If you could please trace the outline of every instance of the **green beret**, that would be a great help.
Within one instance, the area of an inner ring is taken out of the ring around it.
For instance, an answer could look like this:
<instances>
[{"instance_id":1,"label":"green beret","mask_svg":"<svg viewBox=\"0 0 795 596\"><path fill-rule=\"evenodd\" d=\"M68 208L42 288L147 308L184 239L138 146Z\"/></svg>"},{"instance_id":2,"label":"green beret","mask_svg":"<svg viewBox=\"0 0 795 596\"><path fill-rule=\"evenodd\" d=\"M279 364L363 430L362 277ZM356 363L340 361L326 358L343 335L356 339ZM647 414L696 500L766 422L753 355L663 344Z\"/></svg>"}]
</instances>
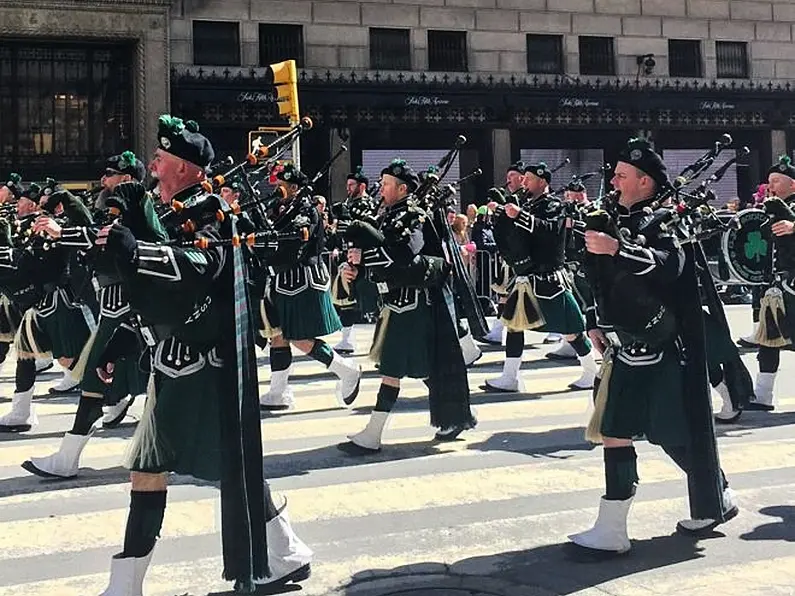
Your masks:
<instances>
[{"instance_id":1,"label":"green beret","mask_svg":"<svg viewBox=\"0 0 795 596\"><path fill-rule=\"evenodd\" d=\"M407 185L408 189L412 192L418 188L420 183L420 179L416 172L407 164L405 160L399 159L395 159L385 168L381 171L381 175L389 175L394 177Z\"/></svg>"},{"instance_id":2,"label":"green beret","mask_svg":"<svg viewBox=\"0 0 795 596\"><path fill-rule=\"evenodd\" d=\"M201 168L206 169L214 159L215 155L212 145L208 139L199 133L199 127L197 123L191 120L184 122L179 118L168 115L161 115L158 122L158 138L159 148Z\"/></svg>"},{"instance_id":3,"label":"green beret","mask_svg":"<svg viewBox=\"0 0 795 596\"><path fill-rule=\"evenodd\" d=\"M298 169L291 163L287 163L276 175L276 179L302 187L307 185L309 181L306 175Z\"/></svg>"},{"instance_id":4,"label":"green beret","mask_svg":"<svg viewBox=\"0 0 795 596\"><path fill-rule=\"evenodd\" d=\"M347 180L354 180L358 184L362 184L369 185L369 180L363 171L363 166L357 166L356 171L348 174Z\"/></svg>"},{"instance_id":5,"label":"green beret","mask_svg":"<svg viewBox=\"0 0 795 596\"><path fill-rule=\"evenodd\" d=\"M552 178L552 174L545 162L540 162L536 164L529 164L525 165L524 173L530 173L540 178L545 180L548 184L551 183Z\"/></svg>"},{"instance_id":6,"label":"green beret","mask_svg":"<svg viewBox=\"0 0 795 596\"><path fill-rule=\"evenodd\" d=\"M17 173L11 173L9 176L8 181L4 184L11 192L16 199L20 198L22 191L22 177Z\"/></svg>"},{"instance_id":7,"label":"green beret","mask_svg":"<svg viewBox=\"0 0 795 596\"><path fill-rule=\"evenodd\" d=\"M781 155L779 158L777 163L768 170L768 175L775 173L783 175L795 180L795 168L793 166L791 158L787 155Z\"/></svg>"},{"instance_id":8,"label":"green beret","mask_svg":"<svg viewBox=\"0 0 795 596\"><path fill-rule=\"evenodd\" d=\"M523 174L525 173L525 169L526 167L523 161L517 161L509 166L506 173L513 171Z\"/></svg>"},{"instance_id":9,"label":"green beret","mask_svg":"<svg viewBox=\"0 0 795 596\"><path fill-rule=\"evenodd\" d=\"M143 181L146 175L146 168L142 161L136 157L134 153L130 151L126 151L121 154L113 156L107 159L105 165L105 169L112 171L118 174L124 174L129 175L139 182Z\"/></svg>"},{"instance_id":10,"label":"green beret","mask_svg":"<svg viewBox=\"0 0 795 596\"><path fill-rule=\"evenodd\" d=\"M567 191L581 193L586 191L586 188L583 183L580 179L574 179L568 183L565 190Z\"/></svg>"},{"instance_id":11,"label":"green beret","mask_svg":"<svg viewBox=\"0 0 795 596\"><path fill-rule=\"evenodd\" d=\"M653 179L659 187L664 187L669 183L667 175L667 169L661 157L652 149L651 145L647 140L638 138L633 138L628 141L626 148L620 154L618 160L629 164L635 167Z\"/></svg>"}]
</instances>

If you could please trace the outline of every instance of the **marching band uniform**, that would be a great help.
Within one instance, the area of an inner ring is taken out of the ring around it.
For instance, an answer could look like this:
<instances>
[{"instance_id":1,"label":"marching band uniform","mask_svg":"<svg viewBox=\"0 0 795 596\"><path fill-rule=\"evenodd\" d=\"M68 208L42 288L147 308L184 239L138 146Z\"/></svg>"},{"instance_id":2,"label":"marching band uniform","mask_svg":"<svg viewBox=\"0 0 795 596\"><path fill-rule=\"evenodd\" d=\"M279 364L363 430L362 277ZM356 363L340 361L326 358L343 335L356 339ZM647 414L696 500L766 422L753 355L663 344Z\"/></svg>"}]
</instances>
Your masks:
<instances>
[{"instance_id":1,"label":"marching band uniform","mask_svg":"<svg viewBox=\"0 0 795 596\"><path fill-rule=\"evenodd\" d=\"M515 218L508 215L507 209L497 216L495 223L495 235L502 256L516 274L509 288L509 294L501 317L508 330L506 341L506 355L502 376L486 381L484 389L508 392L523 391L523 384L520 375L521 360L524 347L524 331L529 330L553 332L567 335L577 355L583 370L582 377L569 385L574 389L592 388L597 371L589 340L584 336L585 324L583 315L572 293L563 271L566 236L564 204L548 192L551 174L544 162L526 166L526 181L538 190L529 192L528 199L521 205Z\"/></svg>"},{"instance_id":2,"label":"marching band uniform","mask_svg":"<svg viewBox=\"0 0 795 596\"><path fill-rule=\"evenodd\" d=\"M411 193L419 187L419 176L402 160L394 160L382 173L383 210L377 218L378 229L363 221L353 221L345 234L356 249L342 267L357 278L365 274L377 284L383 306L376 330L370 355L382 377L375 407L364 430L348 437L351 442L339 444L341 450L354 455L368 454L380 451L383 432L400 391L400 379L405 377L427 379L432 426L439 427L436 440L454 440L462 431L475 427L476 421L470 410L466 370L458 338L451 293L444 283L450 269L442 256L442 247L432 231L427 214L415 205Z\"/></svg>"},{"instance_id":3,"label":"marching band uniform","mask_svg":"<svg viewBox=\"0 0 795 596\"><path fill-rule=\"evenodd\" d=\"M126 287L132 309L138 316L152 361L145 412L136 432L128 463L133 471L133 487L123 551L112 559L110 583L102 596L139 596L163 519L166 503L165 472L174 472L220 483L224 569L223 578L235 582L236 592L253 593L256 584L272 584L304 580L309 574L311 552L292 531L285 511L274 506L267 483L263 481L259 411L256 392L256 366L243 258L235 246L184 247L137 241L129 229L118 224L100 231L98 243L103 243ZM225 210L224 201L201 190L199 175L215 156L210 142L198 132L197 123L161 115L159 126L159 147L152 167L158 169L163 164L180 164L157 172L162 187L168 176L182 176L188 187L165 199L184 201L197 206L174 213L177 227L194 217L199 218L198 236L214 241L235 235L235 219L227 209L223 224L217 221L214 210ZM130 332L125 325L116 334Z\"/></svg>"},{"instance_id":4,"label":"marching band uniform","mask_svg":"<svg viewBox=\"0 0 795 596\"><path fill-rule=\"evenodd\" d=\"M103 428L115 428L124 419L136 395L145 394L146 380L139 367L140 349L132 349L115 363L112 383L108 385L99 377L97 370L107 345L117 328L129 319L131 308L122 279L111 269L96 274L100 308L98 326L85 346L76 369L81 372L81 397L72 430L65 434L58 451L50 456L31 458L21 466L29 472L44 477L71 478L78 474L80 457L94 430L95 423L102 417ZM130 151L108 158L102 182L109 194L105 203L106 208L114 208L120 213L119 222L132 231L136 238L149 242L167 241L167 235L155 213L153 203L141 183L146 175L145 165ZM87 249L92 246L95 232L84 229L67 231L66 236L57 231L64 245ZM67 191L61 191L52 196L57 200L71 202L78 201ZM103 402L107 409L103 417ZM73 232L82 232L78 238Z\"/></svg>"},{"instance_id":5,"label":"marching band uniform","mask_svg":"<svg viewBox=\"0 0 795 596\"><path fill-rule=\"evenodd\" d=\"M774 270L775 274L786 273L785 278L778 279L762 298L759 319L759 326L755 339L759 345L757 357L759 369L755 385L755 399L748 404L747 410L770 411L774 410L774 386L779 366L781 349L792 345L795 334L795 288L792 281L795 268L795 238L790 212L785 218L773 224L773 240L776 251ZM795 210L795 167L788 156L782 156L777 163L768 170L769 190L778 198L768 199L764 204L766 211L774 202L783 201L783 209Z\"/></svg>"},{"instance_id":6,"label":"marching band uniform","mask_svg":"<svg viewBox=\"0 0 795 596\"><path fill-rule=\"evenodd\" d=\"M338 270L332 285L332 298L342 324L342 339L333 349L337 352L343 354L353 353L355 349L355 342L353 334L355 322L364 314L376 312L378 293L374 285L364 277L358 278L351 284L344 280ZM360 166L347 176L347 196L346 201L334 204L331 208L335 223L335 232L329 239L328 247L344 252L346 248L344 236L348 226L354 220L374 221L377 205L366 191L369 181Z\"/></svg>"},{"instance_id":7,"label":"marching band uniform","mask_svg":"<svg viewBox=\"0 0 795 596\"><path fill-rule=\"evenodd\" d=\"M567 231L565 251L565 263L572 293L586 318L594 315L593 299L583 270L581 266L581 260L585 250L584 239L580 234L575 233L572 226L574 221L580 219L580 211L589 207L590 203L587 196L584 184L579 180L573 180L567 186L564 192L564 204L567 214ZM559 347L545 354L547 358L564 360L577 359L577 354L568 341L561 341Z\"/></svg>"},{"instance_id":8,"label":"marching band uniform","mask_svg":"<svg viewBox=\"0 0 795 596\"><path fill-rule=\"evenodd\" d=\"M513 274L509 264L502 258L500 271L491 288L499 297L497 308L497 318L488 334L479 341L493 345L502 345L503 341L504 324L501 318L508 292L508 288ZM505 187L508 193L515 194L521 191L526 166L521 160L510 165L506 172L506 183ZM489 192L495 192L500 200L504 198L502 192L497 188ZM497 234L495 229L492 234Z\"/></svg>"},{"instance_id":9,"label":"marching band uniform","mask_svg":"<svg viewBox=\"0 0 795 596\"><path fill-rule=\"evenodd\" d=\"M692 264L673 233L652 226L657 191L668 184L665 165L645 140L632 139L618 161L613 182L626 204L618 204L618 224L623 230L614 237L591 229L585 237L588 254L585 262L588 279L595 295L599 325L609 334L593 330L589 333L606 349L597 394L596 407L585 437L604 444L606 491L601 500L595 527L569 537L574 544L591 552L618 554L631 550L627 530L627 518L638 481L636 455L631 439L641 435L662 448L687 475L692 518L678 522L677 531L700 534L737 515L737 508L717 460L705 364L704 343L697 287L689 287L684 271L693 272ZM714 462L704 453L715 455ZM702 432L689 430L701 426Z\"/></svg>"},{"instance_id":10,"label":"marching band uniform","mask_svg":"<svg viewBox=\"0 0 795 596\"><path fill-rule=\"evenodd\" d=\"M12 400L12 411L0 419L0 431L13 432L29 430L37 421L31 404L36 371L35 358L52 357L60 361L65 370L61 385L53 388L56 392L67 391L77 385L70 372L90 335L94 323L92 314L87 308L76 303L69 288L68 251L61 247L54 247L50 250L38 250L34 244L40 239L32 233L42 189L38 184L32 184L21 195L18 206L21 217L18 221L19 234L26 239L20 248L8 245L0 250L0 276L8 296L16 296L18 301L24 304L24 313L15 338L17 354L17 389ZM89 211L79 202L65 212L74 225L87 225L91 220Z\"/></svg>"},{"instance_id":11,"label":"marching band uniform","mask_svg":"<svg viewBox=\"0 0 795 596\"><path fill-rule=\"evenodd\" d=\"M325 247L324 223L318 210L309 196L299 190L309 184L306 176L290 164L277 173L277 179L289 195L276 207L274 225L278 231L307 229L309 234L309 239L280 242L277 251L266 258L271 273L261 305L261 315L266 328L260 332L271 340L270 358L272 375L270 390L260 398L261 408L272 410L288 409L294 405L292 390L288 386L292 356L289 342L314 359L320 362L339 378L335 395L342 406L350 408L358 393L361 374L361 367L335 353L327 343L319 338L333 333L342 327L333 306L330 294L330 275L325 263L320 256Z\"/></svg>"}]
</instances>

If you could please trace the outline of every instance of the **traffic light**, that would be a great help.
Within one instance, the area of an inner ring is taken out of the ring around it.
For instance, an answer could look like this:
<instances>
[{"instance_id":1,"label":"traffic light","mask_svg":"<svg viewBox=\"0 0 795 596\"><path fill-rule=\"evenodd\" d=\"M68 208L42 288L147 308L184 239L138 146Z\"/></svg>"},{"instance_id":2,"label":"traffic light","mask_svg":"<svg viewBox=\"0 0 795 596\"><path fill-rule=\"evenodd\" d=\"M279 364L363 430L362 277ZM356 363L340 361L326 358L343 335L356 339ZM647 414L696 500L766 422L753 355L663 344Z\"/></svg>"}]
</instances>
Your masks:
<instances>
[{"instance_id":1,"label":"traffic light","mask_svg":"<svg viewBox=\"0 0 795 596\"><path fill-rule=\"evenodd\" d=\"M297 123L300 119L300 114L298 98L297 79L296 65L295 60L289 60L270 65L273 74L274 82L277 92L277 98L279 114L288 118L291 123Z\"/></svg>"}]
</instances>

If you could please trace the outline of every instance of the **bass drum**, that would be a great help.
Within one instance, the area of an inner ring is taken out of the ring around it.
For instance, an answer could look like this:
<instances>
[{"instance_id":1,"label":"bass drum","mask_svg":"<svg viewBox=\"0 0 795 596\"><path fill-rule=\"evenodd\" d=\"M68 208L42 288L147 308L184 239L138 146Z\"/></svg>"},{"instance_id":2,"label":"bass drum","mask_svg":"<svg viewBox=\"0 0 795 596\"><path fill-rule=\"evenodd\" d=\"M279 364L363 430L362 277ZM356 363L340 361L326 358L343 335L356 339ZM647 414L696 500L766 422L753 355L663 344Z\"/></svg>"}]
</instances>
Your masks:
<instances>
[{"instance_id":1,"label":"bass drum","mask_svg":"<svg viewBox=\"0 0 795 596\"><path fill-rule=\"evenodd\" d=\"M728 279L722 281L727 284L754 285L764 285L769 284L773 273L773 240L768 221L768 216L760 209L746 209L736 214L731 223L731 227L721 235L721 256L728 272Z\"/></svg>"}]
</instances>

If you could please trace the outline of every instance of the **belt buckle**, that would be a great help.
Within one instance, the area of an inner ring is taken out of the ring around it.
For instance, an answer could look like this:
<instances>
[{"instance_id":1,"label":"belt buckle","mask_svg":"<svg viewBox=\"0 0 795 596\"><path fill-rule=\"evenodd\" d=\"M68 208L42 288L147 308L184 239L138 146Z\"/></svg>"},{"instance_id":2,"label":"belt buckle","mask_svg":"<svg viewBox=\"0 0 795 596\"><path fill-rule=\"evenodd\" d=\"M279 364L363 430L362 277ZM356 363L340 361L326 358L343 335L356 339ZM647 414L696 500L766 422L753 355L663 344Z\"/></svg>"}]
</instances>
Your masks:
<instances>
[{"instance_id":1,"label":"belt buckle","mask_svg":"<svg viewBox=\"0 0 795 596\"><path fill-rule=\"evenodd\" d=\"M149 347L156 347L157 343L155 336L152 331L150 327L142 326L141 325L140 330L141 335L144 340L145 344Z\"/></svg>"}]
</instances>

